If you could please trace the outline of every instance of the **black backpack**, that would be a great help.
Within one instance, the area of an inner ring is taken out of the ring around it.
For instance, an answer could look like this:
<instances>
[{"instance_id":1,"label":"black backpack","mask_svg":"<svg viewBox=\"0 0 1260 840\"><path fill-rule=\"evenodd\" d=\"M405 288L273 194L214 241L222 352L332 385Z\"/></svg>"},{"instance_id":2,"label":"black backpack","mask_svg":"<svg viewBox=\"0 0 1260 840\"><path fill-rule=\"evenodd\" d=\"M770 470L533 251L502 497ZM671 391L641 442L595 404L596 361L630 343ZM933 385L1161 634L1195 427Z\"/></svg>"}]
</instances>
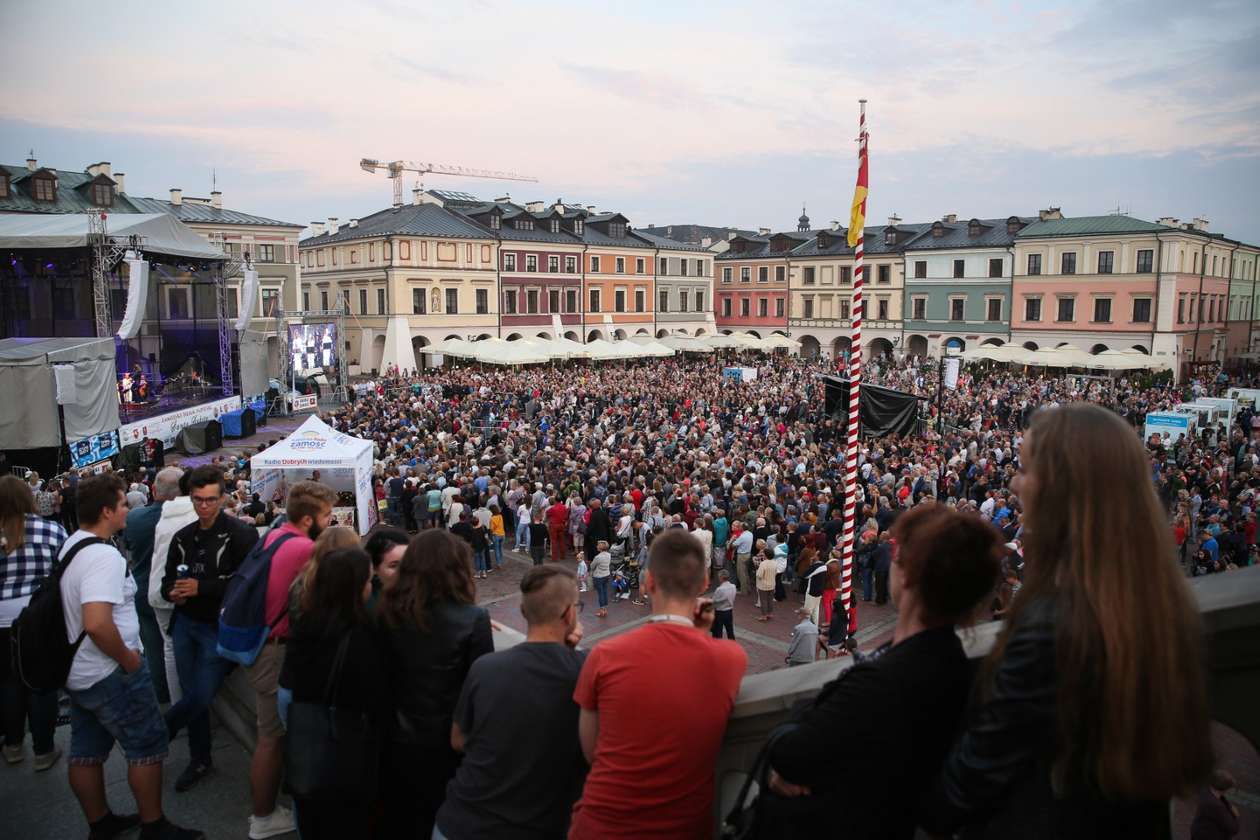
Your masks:
<instances>
[{"instance_id":1,"label":"black backpack","mask_svg":"<svg viewBox=\"0 0 1260 840\"><path fill-rule=\"evenodd\" d=\"M78 542L68 550L64 558L54 565L52 572L43 579L11 627L11 661L13 672L26 687L34 691L47 691L61 688L65 685L75 655L86 635L84 630L73 643L68 640L60 584L66 568L80 550L86 547L107 542L97 537L89 537Z\"/></svg>"}]
</instances>

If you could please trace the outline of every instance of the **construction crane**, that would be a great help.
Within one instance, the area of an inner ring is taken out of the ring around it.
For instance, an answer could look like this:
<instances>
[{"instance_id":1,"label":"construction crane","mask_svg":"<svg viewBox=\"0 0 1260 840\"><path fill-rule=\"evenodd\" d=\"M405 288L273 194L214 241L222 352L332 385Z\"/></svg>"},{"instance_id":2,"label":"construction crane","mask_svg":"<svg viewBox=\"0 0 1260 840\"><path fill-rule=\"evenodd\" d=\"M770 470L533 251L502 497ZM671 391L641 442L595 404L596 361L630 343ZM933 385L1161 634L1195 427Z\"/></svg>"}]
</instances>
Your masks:
<instances>
[{"instance_id":1,"label":"construction crane","mask_svg":"<svg viewBox=\"0 0 1260 840\"><path fill-rule=\"evenodd\" d=\"M397 207L402 205L402 172L413 172L419 175L430 173L515 181L537 182L536 178L509 171L490 170L433 163L422 163L400 160L385 162L374 159L363 158L360 162L361 169L370 173L383 169L387 171L388 176L393 182L393 205Z\"/></svg>"}]
</instances>

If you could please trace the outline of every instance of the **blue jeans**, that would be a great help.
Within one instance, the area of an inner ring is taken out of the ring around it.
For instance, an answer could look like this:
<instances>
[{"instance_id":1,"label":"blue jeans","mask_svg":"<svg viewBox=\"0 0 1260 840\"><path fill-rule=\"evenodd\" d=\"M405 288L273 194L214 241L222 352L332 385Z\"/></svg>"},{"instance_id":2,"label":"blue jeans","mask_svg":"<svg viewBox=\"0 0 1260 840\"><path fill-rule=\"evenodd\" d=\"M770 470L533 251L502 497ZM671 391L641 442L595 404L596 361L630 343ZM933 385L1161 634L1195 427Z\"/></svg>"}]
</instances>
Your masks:
<instances>
[{"instance_id":1,"label":"blue jeans","mask_svg":"<svg viewBox=\"0 0 1260 840\"><path fill-rule=\"evenodd\" d=\"M146 597L136 597L135 603L140 629L142 647L160 703L170 701L165 670L164 642L154 609ZM133 573L138 593L148 592L151 568L142 568L138 566Z\"/></svg>"},{"instance_id":2,"label":"blue jeans","mask_svg":"<svg viewBox=\"0 0 1260 840\"><path fill-rule=\"evenodd\" d=\"M492 541L495 558L495 568L501 568L503 564L503 545L506 538L502 536L493 536Z\"/></svg>"},{"instance_id":3,"label":"blue jeans","mask_svg":"<svg viewBox=\"0 0 1260 840\"><path fill-rule=\"evenodd\" d=\"M870 601L873 596L873 589L874 577L872 569L867 568L860 571L863 596L863 601Z\"/></svg>"},{"instance_id":4,"label":"blue jeans","mask_svg":"<svg viewBox=\"0 0 1260 840\"><path fill-rule=\"evenodd\" d=\"M121 746L128 764L134 766L150 765L163 762L168 752L168 737L147 665L142 661L140 668L132 674L126 674L120 667L87 689L66 691L71 701L71 735L69 764L75 766L104 765L116 741Z\"/></svg>"},{"instance_id":5,"label":"blue jeans","mask_svg":"<svg viewBox=\"0 0 1260 840\"><path fill-rule=\"evenodd\" d=\"M598 577L593 578L595 588L597 595L599 608L603 609L607 606L610 576Z\"/></svg>"},{"instance_id":6,"label":"blue jeans","mask_svg":"<svg viewBox=\"0 0 1260 840\"><path fill-rule=\"evenodd\" d=\"M528 550L530 544L529 535L529 523L528 519L522 518L517 524L515 535L515 544L518 549Z\"/></svg>"},{"instance_id":7,"label":"blue jeans","mask_svg":"<svg viewBox=\"0 0 1260 840\"><path fill-rule=\"evenodd\" d=\"M474 550L475 567L477 572L486 572L489 568L489 554L488 549Z\"/></svg>"},{"instance_id":8,"label":"blue jeans","mask_svg":"<svg viewBox=\"0 0 1260 840\"><path fill-rule=\"evenodd\" d=\"M287 730L287 721L289 708L292 702L292 690L279 685L277 688L277 709L280 720Z\"/></svg>"},{"instance_id":9,"label":"blue jeans","mask_svg":"<svg viewBox=\"0 0 1260 840\"><path fill-rule=\"evenodd\" d=\"M208 710L216 694L234 664L217 656L217 629L215 625L191 619L176 611L172 623L172 636L176 660L176 666L183 692L183 698L167 710L165 718L169 734L172 739L184 726L188 728L191 760L195 763L209 763L211 759L211 736Z\"/></svg>"}]
</instances>

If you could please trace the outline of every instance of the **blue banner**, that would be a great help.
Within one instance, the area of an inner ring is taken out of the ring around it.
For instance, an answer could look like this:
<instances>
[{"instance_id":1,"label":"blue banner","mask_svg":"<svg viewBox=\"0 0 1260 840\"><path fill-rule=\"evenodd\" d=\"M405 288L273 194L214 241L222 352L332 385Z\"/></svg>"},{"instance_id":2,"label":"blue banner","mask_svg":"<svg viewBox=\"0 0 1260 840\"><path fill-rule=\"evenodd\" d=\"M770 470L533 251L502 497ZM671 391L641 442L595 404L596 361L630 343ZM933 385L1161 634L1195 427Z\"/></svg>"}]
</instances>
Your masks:
<instances>
[{"instance_id":1,"label":"blue banner","mask_svg":"<svg viewBox=\"0 0 1260 840\"><path fill-rule=\"evenodd\" d=\"M80 469L94 463L105 460L119 453L119 439L117 429L72 442L68 445L73 468Z\"/></svg>"}]
</instances>

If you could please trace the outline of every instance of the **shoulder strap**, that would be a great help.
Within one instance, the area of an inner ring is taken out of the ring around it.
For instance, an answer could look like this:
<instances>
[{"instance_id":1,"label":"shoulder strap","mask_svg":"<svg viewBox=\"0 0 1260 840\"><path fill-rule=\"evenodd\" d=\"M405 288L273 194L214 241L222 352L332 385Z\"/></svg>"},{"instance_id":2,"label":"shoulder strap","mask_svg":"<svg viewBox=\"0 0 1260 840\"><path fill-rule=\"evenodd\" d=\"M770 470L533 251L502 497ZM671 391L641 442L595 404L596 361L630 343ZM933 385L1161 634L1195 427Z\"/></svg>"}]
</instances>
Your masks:
<instances>
[{"instance_id":1,"label":"shoulder strap","mask_svg":"<svg viewBox=\"0 0 1260 840\"><path fill-rule=\"evenodd\" d=\"M58 572L63 573L73 558L84 548L92 545L103 544L107 544L107 541L99 537L93 536L85 539L78 542L70 548L60 562Z\"/></svg>"}]
</instances>

